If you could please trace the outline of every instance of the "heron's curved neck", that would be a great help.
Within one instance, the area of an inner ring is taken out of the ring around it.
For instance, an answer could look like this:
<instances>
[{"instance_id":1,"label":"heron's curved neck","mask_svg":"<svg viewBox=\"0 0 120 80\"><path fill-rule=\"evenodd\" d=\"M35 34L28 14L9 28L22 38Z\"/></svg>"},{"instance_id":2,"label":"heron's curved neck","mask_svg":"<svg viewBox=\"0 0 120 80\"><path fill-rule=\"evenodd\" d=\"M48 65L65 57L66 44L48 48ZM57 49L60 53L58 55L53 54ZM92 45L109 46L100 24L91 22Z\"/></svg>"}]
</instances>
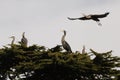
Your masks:
<instances>
[{"instance_id":1,"label":"heron's curved neck","mask_svg":"<svg viewBox=\"0 0 120 80\"><path fill-rule=\"evenodd\" d=\"M25 33L23 33L22 37L25 38Z\"/></svg>"},{"instance_id":2,"label":"heron's curved neck","mask_svg":"<svg viewBox=\"0 0 120 80\"><path fill-rule=\"evenodd\" d=\"M13 39L11 43L11 45L13 45L15 40L15 37L13 37Z\"/></svg>"},{"instance_id":3,"label":"heron's curved neck","mask_svg":"<svg viewBox=\"0 0 120 80\"><path fill-rule=\"evenodd\" d=\"M64 32L64 35L62 37L62 41L65 41L66 32Z\"/></svg>"}]
</instances>

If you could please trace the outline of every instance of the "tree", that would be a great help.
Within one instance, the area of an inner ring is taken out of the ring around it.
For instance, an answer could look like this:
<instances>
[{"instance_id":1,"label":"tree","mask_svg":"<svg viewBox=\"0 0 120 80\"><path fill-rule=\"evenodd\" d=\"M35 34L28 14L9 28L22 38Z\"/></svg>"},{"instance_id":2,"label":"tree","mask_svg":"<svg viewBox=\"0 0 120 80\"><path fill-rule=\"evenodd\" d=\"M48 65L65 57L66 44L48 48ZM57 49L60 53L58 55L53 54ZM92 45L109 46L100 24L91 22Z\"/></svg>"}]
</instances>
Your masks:
<instances>
[{"instance_id":1,"label":"tree","mask_svg":"<svg viewBox=\"0 0 120 80\"><path fill-rule=\"evenodd\" d=\"M114 56L112 56L112 51L110 51L103 53L99 53L95 51L92 49L90 49L90 53L85 52L84 54L77 52L70 54L66 53L68 52L63 52L63 50L60 45L58 45L50 49L48 49L44 46L33 45L25 48L21 47L21 45L17 44L15 44L14 47L9 47L5 46L5 47L0 49L0 79L2 80L6 80L8 76L10 78L8 79L15 80L56 80L119 80L120 78L120 69L119 71L120 65L120 57Z\"/></svg>"}]
</instances>

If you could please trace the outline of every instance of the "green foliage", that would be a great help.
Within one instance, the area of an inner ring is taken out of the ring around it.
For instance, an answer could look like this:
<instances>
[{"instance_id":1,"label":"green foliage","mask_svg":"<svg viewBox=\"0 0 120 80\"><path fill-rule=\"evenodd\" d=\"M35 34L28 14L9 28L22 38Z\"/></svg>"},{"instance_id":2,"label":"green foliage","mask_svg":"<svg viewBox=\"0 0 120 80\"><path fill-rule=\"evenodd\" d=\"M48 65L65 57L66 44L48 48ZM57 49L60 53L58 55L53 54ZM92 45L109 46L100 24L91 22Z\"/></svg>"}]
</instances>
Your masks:
<instances>
[{"instance_id":1,"label":"green foliage","mask_svg":"<svg viewBox=\"0 0 120 80\"><path fill-rule=\"evenodd\" d=\"M45 48L47 47L34 45L27 47L21 47L20 45L16 45L16 44L9 47L4 46L4 48L0 49L0 80L5 80L7 77L8 75L9 79L14 80L18 79L21 80L76 80L74 79L79 80L119 80L120 78L120 69L119 71L120 65L120 57L114 56L112 56L112 51L107 52L103 53L99 53L94 51L95 50L90 49L91 53L89 55L87 52L83 54L81 53L72 53L70 54L66 52L63 52L63 50L60 45L58 45L50 49ZM94 55L94 59L93 57Z\"/></svg>"}]
</instances>

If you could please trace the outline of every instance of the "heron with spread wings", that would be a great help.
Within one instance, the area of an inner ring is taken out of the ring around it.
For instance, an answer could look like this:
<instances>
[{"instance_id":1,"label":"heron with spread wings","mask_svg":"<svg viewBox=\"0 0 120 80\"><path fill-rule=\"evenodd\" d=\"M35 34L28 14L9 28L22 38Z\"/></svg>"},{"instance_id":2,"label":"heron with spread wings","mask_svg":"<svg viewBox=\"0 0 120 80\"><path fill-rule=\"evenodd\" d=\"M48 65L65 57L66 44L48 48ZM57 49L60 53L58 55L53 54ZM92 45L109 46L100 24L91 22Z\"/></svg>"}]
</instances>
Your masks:
<instances>
[{"instance_id":1,"label":"heron with spread wings","mask_svg":"<svg viewBox=\"0 0 120 80\"><path fill-rule=\"evenodd\" d=\"M87 15L83 14L83 17L77 18L72 18L68 17L69 20L92 20L97 22L99 26L103 25L100 23L100 19L98 18L102 18L107 17L107 15L110 13L108 12L107 12L103 14L92 14L94 15L90 14L92 15Z\"/></svg>"}]
</instances>

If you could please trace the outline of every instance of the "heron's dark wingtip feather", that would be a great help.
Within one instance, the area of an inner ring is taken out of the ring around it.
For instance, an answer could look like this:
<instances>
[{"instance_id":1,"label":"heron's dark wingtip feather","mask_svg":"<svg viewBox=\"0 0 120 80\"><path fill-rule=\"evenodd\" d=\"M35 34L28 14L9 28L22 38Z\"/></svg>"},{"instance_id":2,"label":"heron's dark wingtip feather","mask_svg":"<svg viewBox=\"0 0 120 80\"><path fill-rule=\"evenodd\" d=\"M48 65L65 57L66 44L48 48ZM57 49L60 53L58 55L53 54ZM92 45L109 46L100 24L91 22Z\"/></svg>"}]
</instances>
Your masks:
<instances>
[{"instance_id":1,"label":"heron's dark wingtip feather","mask_svg":"<svg viewBox=\"0 0 120 80\"><path fill-rule=\"evenodd\" d=\"M70 20L76 20L78 18L74 18L66 17Z\"/></svg>"},{"instance_id":2,"label":"heron's dark wingtip feather","mask_svg":"<svg viewBox=\"0 0 120 80\"><path fill-rule=\"evenodd\" d=\"M104 13L107 15L111 13L109 12Z\"/></svg>"},{"instance_id":3,"label":"heron's dark wingtip feather","mask_svg":"<svg viewBox=\"0 0 120 80\"><path fill-rule=\"evenodd\" d=\"M70 17L66 17L70 20L72 19Z\"/></svg>"}]
</instances>

